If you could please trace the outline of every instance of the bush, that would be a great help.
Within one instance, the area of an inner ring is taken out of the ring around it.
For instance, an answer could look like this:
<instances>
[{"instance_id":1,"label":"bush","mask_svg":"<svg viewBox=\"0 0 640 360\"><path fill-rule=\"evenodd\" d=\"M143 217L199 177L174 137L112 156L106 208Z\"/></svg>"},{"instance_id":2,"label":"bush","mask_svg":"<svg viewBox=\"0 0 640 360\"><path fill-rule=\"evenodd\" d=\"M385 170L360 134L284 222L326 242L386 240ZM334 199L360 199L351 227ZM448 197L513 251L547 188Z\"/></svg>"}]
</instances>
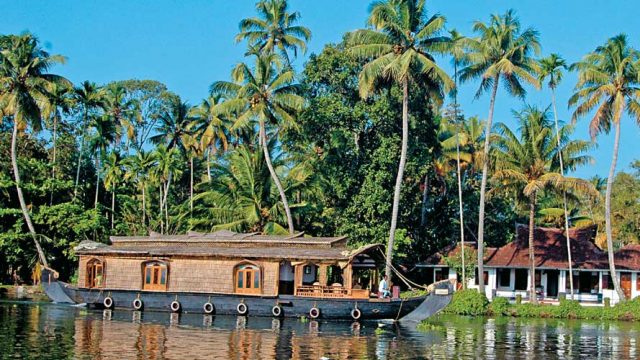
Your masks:
<instances>
[{"instance_id":1,"label":"bush","mask_svg":"<svg viewBox=\"0 0 640 360\"><path fill-rule=\"evenodd\" d=\"M450 314L465 315L477 316L487 314L488 300L484 294L480 294L477 290L473 289L460 290L454 294L450 303L443 311Z\"/></svg>"},{"instance_id":2,"label":"bush","mask_svg":"<svg viewBox=\"0 0 640 360\"><path fill-rule=\"evenodd\" d=\"M586 308L584 308L580 305L578 301L573 300L569 300L563 299L565 300L560 300L559 306L557 306L557 310L555 312L554 317L574 319L584 317L586 314L582 311Z\"/></svg>"},{"instance_id":3,"label":"bush","mask_svg":"<svg viewBox=\"0 0 640 360\"><path fill-rule=\"evenodd\" d=\"M509 309L510 305L508 300L507 298L499 297L495 297L489 305L489 307L488 311L490 315L496 316L509 315Z\"/></svg>"}]
</instances>

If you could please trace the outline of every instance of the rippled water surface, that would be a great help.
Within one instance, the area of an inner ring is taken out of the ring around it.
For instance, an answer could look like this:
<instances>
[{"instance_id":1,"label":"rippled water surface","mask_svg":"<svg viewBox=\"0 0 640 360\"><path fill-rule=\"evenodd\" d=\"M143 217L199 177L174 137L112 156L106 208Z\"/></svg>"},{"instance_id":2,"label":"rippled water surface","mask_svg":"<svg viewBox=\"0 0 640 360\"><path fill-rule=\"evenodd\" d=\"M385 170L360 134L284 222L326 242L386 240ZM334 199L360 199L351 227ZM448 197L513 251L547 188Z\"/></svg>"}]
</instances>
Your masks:
<instances>
[{"instance_id":1,"label":"rippled water surface","mask_svg":"<svg viewBox=\"0 0 640 360\"><path fill-rule=\"evenodd\" d=\"M275 359L400 359L447 358L530 359L597 358L640 359L640 324L617 322L591 322L500 318L496 319L478 319L444 316L433 319L427 331L419 332L413 328L373 322L354 323L344 322L307 322L291 319L279 320L264 318L211 317L186 314L179 316L163 313L138 313L127 311L106 312L53 304L0 300L0 358L7 359L31 358L36 359Z\"/></svg>"}]
</instances>

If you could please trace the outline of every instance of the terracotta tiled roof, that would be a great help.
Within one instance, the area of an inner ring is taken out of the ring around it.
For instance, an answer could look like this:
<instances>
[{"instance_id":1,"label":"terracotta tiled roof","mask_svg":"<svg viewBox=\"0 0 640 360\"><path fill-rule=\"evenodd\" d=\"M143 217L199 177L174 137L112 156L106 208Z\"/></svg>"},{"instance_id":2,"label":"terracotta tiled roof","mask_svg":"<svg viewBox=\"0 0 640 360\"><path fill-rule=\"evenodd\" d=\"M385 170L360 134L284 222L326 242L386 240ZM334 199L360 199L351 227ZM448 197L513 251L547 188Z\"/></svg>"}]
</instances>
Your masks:
<instances>
[{"instance_id":1,"label":"terracotta tiled roof","mask_svg":"<svg viewBox=\"0 0 640 360\"><path fill-rule=\"evenodd\" d=\"M563 269L568 268L568 260L565 233L563 229L538 227L534 231L534 251L536 262L536 267L545 268ZM573 228L569 230L571 245L572 263L574 268L587 269L606 268L606 262L603 263L604 252L593 242L596 228L592 226L581 228ZM516 240L498 249L489 260L486 265L492 267L529 267L528 248L528 240L529 230L527 225L518 225Z\"/></svg>"},{"instance_id":2,"label":"terracotta tiled roof","mask_svg":"<svg viewBox=\"0 0 640 360\"><path fill-rule=\"evenodd\" d=\"M451 244L442 249L442 250L431 255L423 262L419 265L423 266L425 265L436 266L446 266L445 257L455 255L461 252L462 247L459 242L455 244ZM492 258L497 250L497 248L486 247L485 250L485 254L484 258L485 262ZM476 249L478 244L474 242L465 243L465 248L471 248Z\"/></svg>"},{"instance_id":3,"label":"terracotta tiled roof","mask_svg":"<svg viewBox=\"0 0 640 360\"><path fill-rule=\"evenodd\" d=\"M636 270L640 270L640 245L636 244L631 244L625 246L619 250L614 254L615 264L617 269Z\"/></svg>"}]
</instances>

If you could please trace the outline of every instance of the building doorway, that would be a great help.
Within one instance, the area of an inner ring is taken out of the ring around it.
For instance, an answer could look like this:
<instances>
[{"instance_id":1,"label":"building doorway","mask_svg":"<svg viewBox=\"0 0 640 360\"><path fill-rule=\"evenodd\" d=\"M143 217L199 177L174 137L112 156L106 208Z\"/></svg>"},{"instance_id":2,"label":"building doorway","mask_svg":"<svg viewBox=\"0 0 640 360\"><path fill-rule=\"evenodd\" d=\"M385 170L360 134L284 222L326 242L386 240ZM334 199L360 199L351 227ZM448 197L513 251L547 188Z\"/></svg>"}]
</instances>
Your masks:
<instances>
[{"instance_id":1,"label":"building doorway","mask_svg":"<svg viewBox=\"0 0 640 360\"><path fill-rule=\"evenodd\" d=\"M627 299L630 299L632 294L631 289L631 283L632 285L631 277L631 273L627 272L624 272L620 273L620 285Z\"/></svg>"},{"instance_id":2,"label":"building doorway","mask_svg":"<svg viewBox=\"0 0 640 360\"><path fill-rule=\"evenodd\" d=\"M547 282L547 296L550 297L557 297L558 295L559 270L546 270Z\"/></svg>"}]
</instances>

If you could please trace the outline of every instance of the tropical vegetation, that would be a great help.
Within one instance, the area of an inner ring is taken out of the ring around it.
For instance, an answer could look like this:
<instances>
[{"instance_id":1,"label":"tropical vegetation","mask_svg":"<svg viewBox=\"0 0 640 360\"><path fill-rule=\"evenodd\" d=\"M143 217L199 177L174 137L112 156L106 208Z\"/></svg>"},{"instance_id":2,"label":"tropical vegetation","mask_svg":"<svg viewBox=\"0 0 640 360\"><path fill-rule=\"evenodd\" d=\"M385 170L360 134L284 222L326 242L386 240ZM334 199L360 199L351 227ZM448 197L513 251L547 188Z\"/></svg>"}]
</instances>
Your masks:
<instances>
[{"instance_id":1,"label":"tropical vegetation","mask_svg":"<svg viewBox=\"0 0 640 360\"><path fill-rule=\"evenodd\" d=\"M300 69L295 67L306 53L312 32L286 0L261 0L256 3L256 14L240 21L236 41L247 49L227 79L211 79L210 92L191 104L158 81L131 79L98 84L89 80L74 84L57 74L66 58L46 52L37 38L31 33L0 35L0 283L28 278L36 261L56 269L64 279L72 276L76 264L73 247L84 240L107 242L110 235L170 234L224 230L278 234L349 235L351 246L387 242L387 272L392 275L391 265L414 265L441 248L462 241L460 258L447 259L468 278L476 265L482 273L484 246L501 246L513 239L514 223L563 227L595 223L606 230L598 233L597 242L611 252L626 244L640 242L640 166L637 160L628 171L616 172L621 123L640 123L640 57L624 35L617 35L570 67L558 54L539 59L541 40L536 30L522 25L513 10L475 23L467 36L448 28L445 16L435 13L424 0L387 0L373 2L363 28L344 35L343 40L309 55ZM564 71L578 71L578 84L569 104L575 108L574 119L590 116L592 137L615 129L614 156L608 178L578 179L569 174L591 160L587 153L595 143L574 138L572 132L583 124L566 124L559 120L555 106L563 106L556 89ZM490 105L487 119L465 114L466 104L458 100L459 83L471 83L479 97L488 92ZM495 106L500 106L501 84L508 95L521 98L526 104L512 113L516 127L494 123ZM527 93L546 83L551 92L550 109L526 105ZM454 71L448 74L444 64L451 59Z\"/></svg>"}]
</instances>

